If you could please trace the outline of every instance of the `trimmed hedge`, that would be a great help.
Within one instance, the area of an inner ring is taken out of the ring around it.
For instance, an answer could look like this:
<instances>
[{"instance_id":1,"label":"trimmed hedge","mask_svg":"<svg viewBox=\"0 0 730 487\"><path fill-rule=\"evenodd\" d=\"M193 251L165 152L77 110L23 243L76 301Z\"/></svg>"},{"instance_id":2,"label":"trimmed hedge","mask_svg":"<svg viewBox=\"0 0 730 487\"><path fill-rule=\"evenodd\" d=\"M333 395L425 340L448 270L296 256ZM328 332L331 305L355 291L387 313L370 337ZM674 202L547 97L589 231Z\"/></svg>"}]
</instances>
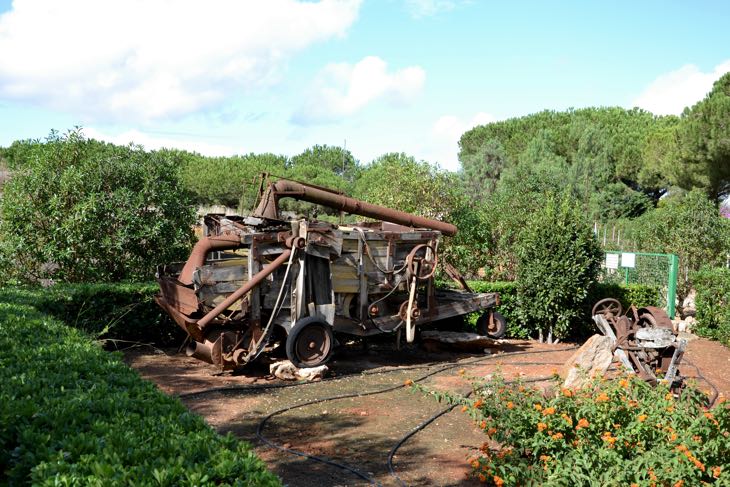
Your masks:
<instances>
[{"instance_id":1,"label":"trimmed hedge","mask_svg":"<svg viewBox=\"0 0 730 487\"><path fill-rule=\"evenodd\" d=\"M57 318L70 326L82 330L95 337L155 343L159 345L167 345L180 342L186 335L157 305L152 298L159 290L157 283L116 283L114 284L57 284L47 288L6 288L0 290L0 299L4 298L16 303L21 302L34 307Z\"/></svg>"},{"instance_id":2,"label":"trimmed hedge","mask_svg":"<svg viewBox=\"0 0 730 487\"><path fill-rule=\"evenodd\" d=\"M199 417L191 413L177 400L166 396L122 363L119 355L105 352L83 334L33 307L26 301L33 295L24 290L14 294L21 302L12 300L14 293L5 291L0 298L0 476L0 484L21 485L168 485L216 485L271 486L280 485L278 480L255 455L249 445L238 441L231 436L219 436Z\"/></svg>"},{"instance_id":3,"label":"trimmed hedge","mask_svg":"<svg viewBox=\"0 0 730 487\"><path fill-rule=\"evenodd\" d=\"M695 330L697 334L718 340L730 346L730 269L724 268L704 268L693 275L692 280L697 292L695 302L698 325Z\"/></svg>"},{"instance_id":4,"label":"trimmed hedge","mask_svg":"<svg viewBox=\"0 0 730 487\"><path fill-rule=\"evenodd\" d=\"M610 297L618 299L626 310L632 303L638 307L649 306L657 306L660 300L659 288L653 286L639 285L625 285L597 283L591 290L587 299L588 305L583 311L584 316L581 322L586 324L584 328L572 330L571 337L575 338L593 334L595 330L590 314L593 304L602 299ZM468 283L474 292L500 292L501 305L496 309L507 319L507 336L513 338L528 338L530 334L528 328L523 325L520 320L516 295L517 291L517 286L515 282L495 282L469 281ZM476 317L470 320L475 321Z\"/></svg>"}]
</instances>

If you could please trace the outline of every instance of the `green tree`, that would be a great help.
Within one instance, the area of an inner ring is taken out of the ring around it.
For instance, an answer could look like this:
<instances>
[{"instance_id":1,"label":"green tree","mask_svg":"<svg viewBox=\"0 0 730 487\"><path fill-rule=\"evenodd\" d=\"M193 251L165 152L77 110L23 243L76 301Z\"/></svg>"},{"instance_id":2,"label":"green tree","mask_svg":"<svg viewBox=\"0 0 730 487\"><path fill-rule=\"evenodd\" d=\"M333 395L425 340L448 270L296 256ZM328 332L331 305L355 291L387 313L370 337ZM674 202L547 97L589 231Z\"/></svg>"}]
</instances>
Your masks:
<instances>
[{"instance_id":1,"label":"green tree","mask_svg":"<svg viewBox=\"0 0 730 487\"><path fill-rule=\"evenodd\" d=\"M723 265L730 250L730 220L721 216L717 208L702 189L696 188L688 193L666 198L657 209L644 215L634 222L633 238L642 250L650 252L673 253L679 256L681 270L678 289L681 298L690 290L692 271L698 271L703 265L716 266Z\"/></svg>"},{"instance_id":2,"label":"green tree","mask_svg":"<svg viewBox=\"0 0 730 487\"><path fill-rule=\"evenodd\" d=\"M27 141L14 143L8 152L8 160L14 177L5 185L0 208L0 263L5 277L22 281L49 279L72 282L93 281L111 281L152 278L156 264L178 260L186 256L193 241L192 226L196 218L190 196L179 184L177 169L180 161L168 153L146 152L140 147L132 145L122 147L86 139L79 128L64 135L52 132L45 142Z\"/></svg>"},{"instance_id":3,"label":"green tree","mask_svg":"<svg viewBox=\"0 0 730 487\"><path fill-rule=\"evenodd\" d=\"M691 108L684 111L679 129L679 141L683 166L682 177L678 182L682 187L689 189L696 187L702 188L716 201L730 194L730 73L727 73L714 83L713 89L706 97Z\"/></svg>"},{"instance_id":4,"label":"green tree","mask_svg":"<svg viewBox=\"0 0 730 487\"><path fill-rule=\"evenodd\" d=\"M197 154L173 150L163 152L182 161L180 176L183 185L194 194L196 201L200 204L220 204L232 207L239 207L244 212L250 210L254 205L259 189L258 179L261 173L268 173L281 175L286 172L287 157L270 153L256 154L252 153L240 156L222 157L205 157Z\"/></svg>"},{"instance_id":5,"label":"green tree","mask_svg":"<svg viewBox=\"0 0 730 487\"><path fill-rule=\"evenodd\" d=\"M549 342L553 337L564 338L570 333L572 327L581 316L588 293L598 274L602 253L589 224L585 219L582 209L568 195L561 198L550 196L544 200L543 205L535 210L527 222L517 242L517 299L520 317L527 328L538 334L541 340L546 336Z\"/></svg>"}]
</instances>

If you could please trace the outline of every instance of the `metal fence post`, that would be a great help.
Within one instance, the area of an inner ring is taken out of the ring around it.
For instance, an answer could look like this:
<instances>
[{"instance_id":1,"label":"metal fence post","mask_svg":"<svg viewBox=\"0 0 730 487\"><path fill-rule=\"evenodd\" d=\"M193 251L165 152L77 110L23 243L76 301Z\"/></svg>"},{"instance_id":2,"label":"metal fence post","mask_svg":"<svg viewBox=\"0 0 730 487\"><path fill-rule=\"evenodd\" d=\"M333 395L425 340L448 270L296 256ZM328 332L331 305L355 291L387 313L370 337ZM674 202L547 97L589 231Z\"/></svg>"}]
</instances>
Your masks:
<instances>
[{"instance_id":1,"label":"metal fence post","mask_svg":"<svg viewBox=\"0 0 730 487\"><path fill-rule=\"evenodd\" d=\"M670 254L669 257L670 265L667 298L667 312L671 320L675 317L675 303L676 297L679 262L678 256L674 254Z\"/></svg>"}]
</instances>

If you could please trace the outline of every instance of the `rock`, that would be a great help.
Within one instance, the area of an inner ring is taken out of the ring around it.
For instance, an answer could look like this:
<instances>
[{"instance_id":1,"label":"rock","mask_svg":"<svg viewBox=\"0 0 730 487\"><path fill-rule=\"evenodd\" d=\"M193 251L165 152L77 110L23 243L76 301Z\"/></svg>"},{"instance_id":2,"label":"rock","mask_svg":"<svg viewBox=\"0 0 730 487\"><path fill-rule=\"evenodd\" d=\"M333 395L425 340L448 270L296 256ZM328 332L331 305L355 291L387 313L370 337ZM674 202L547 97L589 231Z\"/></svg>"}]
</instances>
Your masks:
<instances>
[{"instance_id":1,"label":"rock","mask_svg":"<svg viewBox=\"0 0 730 487\"><path fill-rule=\"evenodd\" d=\"M495 340L475 333L463 332L435 331L430 330L421 332L421 339L425 348L430 351L434 351L445 346L448 348L466 351L486 352L484 348L502 343L500 340Z\"/></svg>"},{"instance_id":2,"label":"rock","mask_svg":"<svg viewBox=\"0 0 730 487\"><path fill-rule=\"evenodd\" d=\"M696 289L691 289L685 298L682 303L682 318L689 316L694 316L696 312L696 307L695 303L696 297Z\"/></svg>"},{"instance_id":3,"label":"rock","mask_svg":"<svg viewBox=\"0 0 730 487\"><path fill-rule=\"evenodd\" d=\"M297 368L288 360L272 363L269 367L270 373L281 380L309 380L307 381L321 380L329 369L326 365L321 365L317 367L307 368Z\"/></svg>"},{"instance_id":4,"label":"rock","mask_svg":"<svg viewBox=\"0 0 730 487\"><path fill-rule=\"evenodd\" d=\"M677 324L676 329L678 333L686 332L687 330L687 325L685 321L679 321Z\"/></svg>"},{"instance_id":5,"label":"rock","mask_svg":"<svg viewBox=\"0 0 730 487\"><path fill-rule=\"evenodd\" d=\"M570 388L579 388L587 384L593 377L604 374L610 365L613 359L613 344L611 338L601 335L596 334L589 338L571 357L564 365L561 374L564 379L563 387Z\"/></svg>"}]
</instances>

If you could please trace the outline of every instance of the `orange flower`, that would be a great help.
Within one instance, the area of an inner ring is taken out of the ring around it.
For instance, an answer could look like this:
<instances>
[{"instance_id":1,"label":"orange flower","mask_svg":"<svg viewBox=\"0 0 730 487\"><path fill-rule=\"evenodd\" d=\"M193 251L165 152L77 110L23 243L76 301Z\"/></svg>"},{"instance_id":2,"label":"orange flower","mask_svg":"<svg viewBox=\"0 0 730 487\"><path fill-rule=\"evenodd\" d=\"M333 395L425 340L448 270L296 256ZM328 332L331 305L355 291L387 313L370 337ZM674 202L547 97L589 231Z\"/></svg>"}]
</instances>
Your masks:
<instances>
[{"instance_id":1,"label":"orange flower","mask_svg":"<svg viewBox=\"0 0 730 487\"><path fill-rule=\"evenodd\" d=\"M552 439L556 440L561 439L565 438L564 437L563 433L559 432L552 435Z\"/></svg>"},{"instance_id":2,"label":"orange flower","mask_svg":"<svg viewBox=\"0 0 730 487\"><path fill-rule=\"evenodd\" d=\"M540 461L546 462L550 460L551 457L547 455L542 455L539 457Z\"/></svg>"},{"instance_id":3,"label":"orange flower","mask_svg":"<svg viewBox=\"0 0 730 487\"><path fill-rule=\"evenodd\" d=\"M580 418L576 426L576 430L583 429L581 428L586 428L589 426L589 422L584 418Z\"/></svg>"},{"instance_id":4,"label":"orange flower","mask_svg":"<svg viewBox=\"0 0 730 487\"><path fill-rule=\"evenodd\" d=\"M465 372L465 368L464 370L463 368L458 371L458 372L460 375L464 375L466 371Z\"/></svg>"},{"instance_id":5,"label":"orange flower","mask_svg":"<svg viewBox=\"0 0 730 487\"><path fill-rule=\"evenodd\" d=\"M699 443L701 443L702 439L701 436L697 435L694 435L693 438L693 440Z\"/></svg>"},{"instance_id":6,"label":"orange flower","mask_svg":"<svg viewBox=\"0 0 730 487\"><path fill-rule=\"evenodd\" d=\"M647 419L647 415L645 414L640 414L637 418L637 419L639 422L643 422Z\"/></svg>"},{"instance_id":7,"label":"orange flower","mask_svg":"<svg viewBox=\"0 0 730 487\"><path fill-rule=\"evenodd\" d=\"M555 408L553 407L548 407L543 410L543 415L551 415L555 413Z\"/></svg>"},{"instance_id":8,"label":"orange flower","mask_svg":"<svg viewBox=\"0 0 730 487\"><path fill-rule=\"evenodd\" d=\"M506 405L507 408L511 410L512 409L514 408L514 405L512 401L509 401Z\"/></svg>"},{"instance_id":9,"label":"orange flower","mask_svg":"<svg viewBox=\"0 0 730 487\"><path fill-rule=\"evenodd\" d=\"M628 403L629 407L634 408L638 406L638 401L634 400L630 400Z\"/></svg>"},{"instance_id":10,"label":"orange flower","mask_svg":"<svg viewBox=\"0 0 730 487\"><path fill-rule=\"evenodd\" d=\"M482 473L481 472L478 476L479 481L482 483L486 483L487 479L487 477Z\"/></svg>"},{"instance_id":11,"label":"orange flower","mask_svg":"<svg viewBox=\"0 0 730 487\"><path fill-rule=\"evenodd\" d=\"M677 440L677 434L675 433L671 433L670 438L669 436L669 441L673 441L672 442Z\"/></svg>"},{"instance_id":12,"label":"orange flower","mask_svg":"<svg viewBox=\"0 0 730 487\"><path fill-rule=\"evenodd\" d=\"M476 469L479 468L480 464L478 460L477 459L473 459L471 462L471 464L472 468Z\"/></svg>"},{"instance_id":13,"label":"orange flower","mask_svg":"<svg viewBox=\"0 0 730 487\"><path fill-rule=\"evenodd\" d=\"M543 409L541 405L541 404L538 403L534 405L534 409L537 411L541 411Z\"/></svg>"},{"instance_id":14,"label":"orange flower","mask_svg":"<svg viewBox=\"0 0 730 487\"><path fill-rule=\"evenodd\" d=\"M673 486L674 487L683 487L684 483L684 481L680 479L680 480L676 482Z\"/></svg>"},{"instance_id":15,"label":"orange flower","mask_svg":"<svg viewBox=\"0 0 730 487\"><path fill-rule=\"evenodd\" d=\"M482 429L486 429L487 427L487 422L484 420L482 420L480 424L480 428Z\"/></svg>"},{"instance_id":16,"label":"orange flower","mask_svg":"<svg viewBox=\"0 0 730 487\"><path fill-rule=\"evenodd\" d=\"M627 379L623 378L619 380L619 385L623 388L628 388L629 384L629 382Z\"/></svg>"},{"instance_id":17,"label":"orange flower","mask_svg":"<svg viewBox=\"0 0 730 487\"><path fill-rule=\"evenodd\" d=\"M497 431L497 429L493 427L487 431L487 435L491 436L495 434Z\"/></svg>"},{"instance_id":18,"label":"orange flower","mask_svg":"<svg viewBox=\"0 0 730 487\"><path fill-rule=\"evenodd\" d=\"M574 394L572 390L566 388L562 388L561 390L562 394L566 397L572 397Z\"/></svg>"},{"instance_id":19,"label":"orange flower","mask_svg":"<svg viewBox=\"0 0 730 487\"><path fill-rule=\"evenodd\" d=\"M522 385L518 387L518 391L521 392L525 392L526 388Z\"/></svg>"},{"instance_id":20,"label":"orange flower","mask_svg":"<svg viewBox=\"0 0 730 487\"><path fill-rule=\"evenodd\" d=\"M695 458L692 460L695 466L700 470L704 472L705 470L705 465L697 459Z\"/></svg>"},{"instance_id":21,"label":"orange flower","mask_svg":"<svg viewBox=\"0 0 730 487\"><path fill-rule=\"evenodd\" d=\"M674 412L674 406L669 406L666 408L667 412L671 413Z\"/></svg>"},{"instance_id":22,"label":"orange flower","mask_svg":"<svg viewBox=\"0 0 730 487\"><path fill-rule=\"evenodd\" d=\"M500 477L495 475L494 477L493 475L493 480L495 484L495 486L500 487L502 487L504 484L504 480Z\"/></svg>"},{"instance_id":23,"label":"orange flower","mask_svg":"<svg viewBox=\"0 0 730 487\"><path fill-rule=\"evenodd\" d=\"M720 466L716 466L711 469L712 471L713 478L719 478L719 477L721 473L722 469Z\"/></svg>"},{"instance_id":24,"label":"orange flower","mask_svg":"<svg viewBox=\"0 0 730 487\"><path fill-rule=\"evenodd\" d=\"M466 412L468 409L468 407L466 406L462 406L461 410L462 412Z\"/></svg>"},{"instance_id":25,"label":"orange flower","mask_svg":"<svg viewBox=\"0 0 730 487\"><path fill-rule=\"evenodd\" d=\"M674 397L672 393L670 392L668 392L665 396L665 400L672 400Z\"/></svg>"},{"instance_id":26,"label":"orange flower","mask_svg":"<svg viewBox=\"0 0 730 487\"><path fill-rule=\"evenodd\" d=\"M636 483L632 483L631 482L630 487L638 487L640 486Z\"/></svg>"},{"instance_id":27,"label":"orange flower","mask_svg":"<svg viewBox=\"0 0 730 487\"><path fill-rule=\"evenodd\" d=\"M573 421L571 417L564 413L562 413L561 416L568 424L570 426L574 425L573 424Z\"/></svg>"},{"instance_id":28,"label":"orange flower","mask_svg":"<svg viewBox=\"0 0 730 487\"><path fill-rule=\"evenodd\" d=\"M714 419L714 415L710 412L705 412L704 415L706 418L711 420Z\"/></svg>"},{"instance_id":29,"label":"orange flower","mask_svg":"<svg viewBox=\"0 0 730 487\"><path fill-rule=\"evenodd\" d=\"M541 432L547 428L547 424L545 423L540 422L537 424L537 428L539 432Z\"/></svg>"},{"instance_id":30,"label":"orange flower","mask_svg":"<svg viewBox=\"0 0 730 487\"><path fill-rule=\"evenodd\" d=\"M610 447L612 447L617 440L616 438L612 436L611 432L607 431L603 433L602 438L604 441L608 442Z\"/></svg>"},{"instance_id":31,"label":"orange flower","mask_svg":"<svg viewBox=\"0 0 730 487\"><path fill-rule=\"evenodd\" d=\"M406 381L405 379L404 385L407 387L413 385L413 381L411 379L407 379Z\"/></svg>"},{"instance_id":32,"label":"orange flower","mask_svg":"<svg viewBox=\"0 0 730 487\"><path fill-rule=\"evenodd\" d=\"M609 401L609 398L607 394L602 392L596 399L595 401L596 403L600 403Z\"/></svg>"},{"instance_id":33,"label":"orange flower","mask_svg":"<svg viewBox=\"0 0 730 487\"><path fill-rule=\"evenodd\" d=\"M473 405L474 408L478 408L482 406L484 403L482 399L481 398L477 400L476 400Z\"/></svg>"}]
</instances>

